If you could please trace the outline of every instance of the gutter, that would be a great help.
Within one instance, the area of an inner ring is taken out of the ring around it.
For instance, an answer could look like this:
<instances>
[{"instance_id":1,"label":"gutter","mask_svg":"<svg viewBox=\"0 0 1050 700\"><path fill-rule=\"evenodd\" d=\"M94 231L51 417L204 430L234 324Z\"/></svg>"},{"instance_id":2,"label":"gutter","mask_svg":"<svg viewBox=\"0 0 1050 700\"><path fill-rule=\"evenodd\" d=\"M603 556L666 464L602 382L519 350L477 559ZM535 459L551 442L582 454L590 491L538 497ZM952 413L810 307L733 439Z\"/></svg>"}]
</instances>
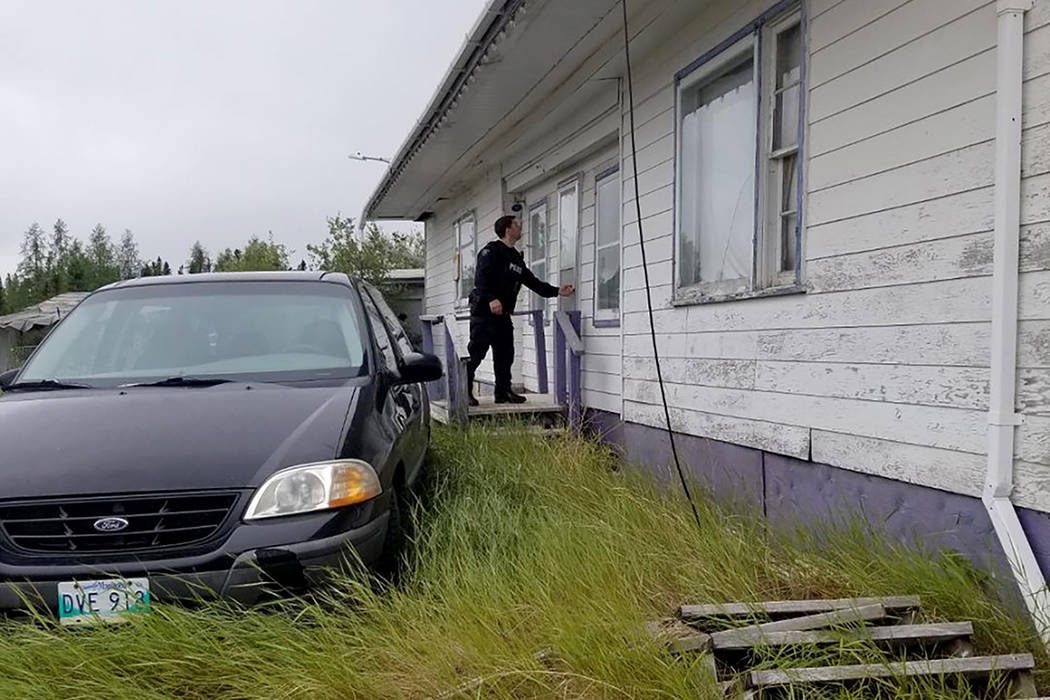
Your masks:
<instances>
[{"instance_id":1,"label":"gutter","mask_svg":"<svg viewBox=\"0 0 1050 700\"><path fill-rule=\"evenodd\" d=\"M476 73L488 61L490 52L504 39L509 29L525 14L527 0L489 0L485 8L469 33L426 108L390 163L385 174L366 203L358 222L361 229L372 219L372 212L398 180L409 162L423 147L428 140L448 122L451 113L458 107L460 99L476 79Z\"/></svg>"},{"instance_id":2,"label":"gutter","mask_svg":"<svg viewBox=\"0 0 1050 700\"><path fill-rule=\"evenodd\" d=\"M1036 630L1046 645L1050 647L1050 600L1045 579L1011 500L1015 430L1024 417L1015 413L1020 221L1021 217L1021 135L1023 68L1024 14L1033 7L1032 0L998 0L996 7L998 29L997 64L994 210L994 251L992 301L991 372L987 475L982 499Z\"/></svg>"}]
</instances>

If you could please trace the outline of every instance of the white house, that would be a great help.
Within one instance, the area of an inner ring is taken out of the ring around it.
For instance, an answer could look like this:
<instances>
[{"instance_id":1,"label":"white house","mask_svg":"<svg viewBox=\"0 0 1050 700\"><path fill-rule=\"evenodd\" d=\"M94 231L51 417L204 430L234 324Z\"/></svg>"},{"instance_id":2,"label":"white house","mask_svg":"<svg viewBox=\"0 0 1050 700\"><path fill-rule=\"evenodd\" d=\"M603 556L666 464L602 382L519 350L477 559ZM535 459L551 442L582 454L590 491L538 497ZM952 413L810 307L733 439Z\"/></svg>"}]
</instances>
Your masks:
<instances>
[{"instance_id":1,"label":"white house","mask_svg":"<svg viewBox=\"0 0 1050 700\"><path fill-rule=\"evenodd\" d=\"M524 292L520 306L560 303L583 311L583 400L590 418L636 462L667 471L667 442L647 310L637 210L640 206L658 347L673 424L688 468L721 495L743 497L777 520L853 507L898 533L936 533L941 545L1002 562L1002 541L1027 593L1043 585L1039 568L1050 570L1050 94L1050 0L626 0L634 115L627 89L622 6L616 0L491 0L365 208L362 220L416 219L426 226L426 313L460 314L477 251L492 235L493 220L519 204L525 228L524 251L532 269L550 280L577 283L578 296L546 303ZM528 389L538 387L529 321L522 317L516 377Z\"/></svg>"}]
</instances>

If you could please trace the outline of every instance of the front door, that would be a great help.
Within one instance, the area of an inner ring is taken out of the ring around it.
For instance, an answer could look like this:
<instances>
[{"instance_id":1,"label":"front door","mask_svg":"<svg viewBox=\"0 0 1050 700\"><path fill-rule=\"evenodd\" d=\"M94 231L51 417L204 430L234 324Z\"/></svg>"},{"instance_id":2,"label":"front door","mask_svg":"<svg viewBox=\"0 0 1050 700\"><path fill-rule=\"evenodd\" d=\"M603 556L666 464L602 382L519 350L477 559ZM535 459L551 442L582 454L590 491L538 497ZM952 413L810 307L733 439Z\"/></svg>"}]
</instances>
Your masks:
<instances>
[{"instance_id":1,"label":"front door","mask_svg":"<svg viewBox=\"0 0 1050 700\"><path fill-rule=\"evenodd\" d=\"M580 181L578 177L561 184L558 191L558 232L559 248L557 285L569 284L575 286L578 292L579 283L578 262L580 210ZM558 308L564 311L578 309L578 293L567 297L559 297Z\"/></svg>"}]
</instances>

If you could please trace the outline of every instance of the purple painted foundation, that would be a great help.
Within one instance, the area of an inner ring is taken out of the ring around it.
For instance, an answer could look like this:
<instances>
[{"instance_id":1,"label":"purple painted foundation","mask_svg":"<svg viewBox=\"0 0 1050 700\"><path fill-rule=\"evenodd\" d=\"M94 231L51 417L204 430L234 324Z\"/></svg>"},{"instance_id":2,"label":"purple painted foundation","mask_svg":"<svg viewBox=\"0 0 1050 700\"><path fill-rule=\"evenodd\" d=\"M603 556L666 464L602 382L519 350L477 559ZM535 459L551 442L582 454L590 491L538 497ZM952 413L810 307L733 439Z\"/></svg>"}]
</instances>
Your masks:
<instances>
[{"instance_id":1,"label":"purple painted foundation","mask_svg":"<svg viewBox=\"0 0 1050 700\"><path fill-rule=\"evenodd\" d=\"M935 549L956 551L1002 582L1007 599L1019 604L1007 563L981 499L780 455L710 439L676 433L676 443L686 474L719 501L732 507L761 511L773 526L791 527L817 524L860 515L891 539ZM616 414L587 410L588 430L619 451L627 465L637 465L654 474L661 483L677 488L667 432L635 423L623 423ZM1044 573L1050 576L1050 513L1018 508L1019 517Z\"/></svg>"}]
</instances>

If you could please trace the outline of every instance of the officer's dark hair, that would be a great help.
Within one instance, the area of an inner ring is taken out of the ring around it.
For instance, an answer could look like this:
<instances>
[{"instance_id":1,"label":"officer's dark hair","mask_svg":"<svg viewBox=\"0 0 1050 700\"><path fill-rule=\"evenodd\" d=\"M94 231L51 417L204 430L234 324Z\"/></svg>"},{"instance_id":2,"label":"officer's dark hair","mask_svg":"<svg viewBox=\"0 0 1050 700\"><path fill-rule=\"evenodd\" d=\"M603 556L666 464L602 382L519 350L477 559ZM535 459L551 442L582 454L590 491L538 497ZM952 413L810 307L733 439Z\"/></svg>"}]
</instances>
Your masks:
<instances>
[{"instance_id":1,"label":"officer's dark hair","mask_svg":"<svg viewBox=\"0 0 1050 700\"><path fill-rule=\"evenodd\" d=\"M515 216L507 215L497 219L494 225L494 231L497 236L502 239L509 228L516 218Z\"/></svg>"}]
</instances>

